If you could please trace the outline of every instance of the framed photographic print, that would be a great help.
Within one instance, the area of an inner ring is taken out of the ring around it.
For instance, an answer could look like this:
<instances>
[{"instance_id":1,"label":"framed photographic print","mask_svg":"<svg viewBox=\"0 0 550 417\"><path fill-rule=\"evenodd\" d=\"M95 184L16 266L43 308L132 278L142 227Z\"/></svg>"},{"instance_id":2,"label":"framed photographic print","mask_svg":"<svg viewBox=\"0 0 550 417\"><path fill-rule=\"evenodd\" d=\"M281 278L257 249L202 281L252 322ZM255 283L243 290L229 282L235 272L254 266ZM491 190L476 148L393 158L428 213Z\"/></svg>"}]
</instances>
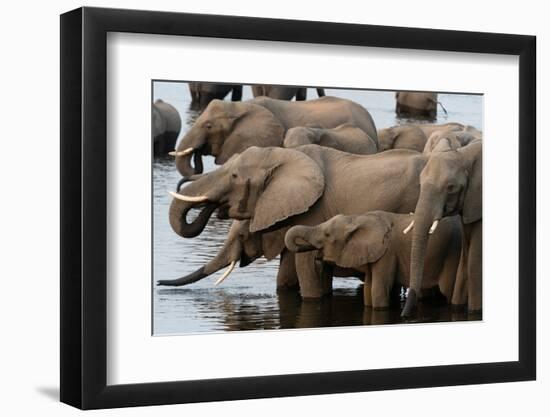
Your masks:
<instances>
[{"instance_id":1,"label":"framed photographic print","mask_svg":"<svg viewBox=\"0 0 550 417\"><path fill-rule=\"evenodd\" d=\"M145 11L82 8L61 15L61 257L61 401L85 409L533 380L536 376L535 241L535 38L529 36Z\"/></svg>"}]
</instances>

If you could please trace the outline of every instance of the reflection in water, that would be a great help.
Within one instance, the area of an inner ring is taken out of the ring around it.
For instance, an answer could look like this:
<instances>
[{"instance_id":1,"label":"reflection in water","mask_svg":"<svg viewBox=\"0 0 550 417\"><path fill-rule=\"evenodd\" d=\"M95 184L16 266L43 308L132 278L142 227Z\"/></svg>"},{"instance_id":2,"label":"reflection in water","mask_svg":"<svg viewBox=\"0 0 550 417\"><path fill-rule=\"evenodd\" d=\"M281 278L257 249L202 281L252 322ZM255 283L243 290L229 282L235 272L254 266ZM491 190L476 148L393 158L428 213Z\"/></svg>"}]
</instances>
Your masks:
<instances>
[{"instance_id":1,"label":"reflection in water","mask_svg":"<svg viewBox=\"0 0 550 417\"><path fill-rule=\"evenodd\" d=\"M333 295L318 301L302 301L296 292L277 292L275 282L278 266L278 259L269 262L262 258L243 268L237 268L218 288L212 285L222 272L186 287L177 288L155 287L153 292L154 330L155 335L237 330L283 329L338 326L373 325L402 323L399 304L387 311L375 311L363 306L362 282L356 278L335 278ZM213 257L223 244L231 224L231 220L222 220L213 215L202 234L192 239L182 239L171 230L168 220L168 210L171 200L167 192L173 190L180 177L175 168L173 158L155 158L153 165L153 281L180 277L196 270ZM360 103L370 111L379 129L415 120L396 119L394 109L394 92L374 91L349 91L327 90L327 94L350 98ZM440 112L438 122L459 121L481 128L481 108L482 98L478 96L458 96L441 94L439 98L450 113L445 118ZM155 99L161 98L175 106L182 116L184 126L180 135L180 139L198 117L198 112L189 108L190 99L186 83L155 83ZM468 315L464 312L454 312L446 306L420 304L416 322L479 320L479 316ZM211 157L204 157L205 172L216 168ZM243 88L243 99L251 98L250 88ZM308 97L314 97L315 93L309 90Z\"/></svg>"}]
</instances>

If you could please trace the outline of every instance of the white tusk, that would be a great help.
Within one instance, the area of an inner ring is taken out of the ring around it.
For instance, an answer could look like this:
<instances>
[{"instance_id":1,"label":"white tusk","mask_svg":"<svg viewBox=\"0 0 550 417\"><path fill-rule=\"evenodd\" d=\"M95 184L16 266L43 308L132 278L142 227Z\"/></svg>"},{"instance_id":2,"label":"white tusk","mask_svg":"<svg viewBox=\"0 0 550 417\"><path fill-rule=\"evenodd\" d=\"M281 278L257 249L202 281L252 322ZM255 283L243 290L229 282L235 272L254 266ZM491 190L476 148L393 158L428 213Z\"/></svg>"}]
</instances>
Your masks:
<instances>
[{"instance_id":1,"label":"white tusk","mask_svg":"<svg viewBox=\"0 0 550 417\"><path fill-rule=\"evenodd\" d=\"M233 270L236 264L236 261L232 261L228 268L222 276L216 281L214 285L216 286L218 285L226 279Z\"/></svg>"},{"instance_id":2,"label":"white tusk","mask_svg":"<svg viewBox=\"0 0 550 417\"><path fill-rule=\"evenodd\" d=\"M183 195L170 191L169 192L169 193L173 198L178 199L182 201L189 202L203 202L208 200L208 196L187 196Z\"/></svg>"},{"instance_id":3,"label":"white tusk","mask_svg":"<svg viewBox=\"0 0 550 417\"><path fill-rule=\"evenodd\" d=\"M429 230L429 234L433 234L437 227L439 222L439 220L435 220L432 224L430 229Z\"/></svg>"},{"instance_id":4,"label":"white tusk","mask_svg":"<svg viewBox=\"0 0 550 417\"><path fill-rule=\"evenodd\" d=\"M179 156L184 156L189 154L193 152L194 150L195 149L191 147L181 151L173 151L169 152L169 155L176 157Z\"/></svg>"},{"instance_id":5,"label":"white tusk","mask_svg":"<svg viewBox=\"0 0 550 417\"><path fill-rule=\"evenodd\" d=\"M413 228L414 224L414 219L403 231L403 234L406 234Z\"/></svg>"}]
</instances>

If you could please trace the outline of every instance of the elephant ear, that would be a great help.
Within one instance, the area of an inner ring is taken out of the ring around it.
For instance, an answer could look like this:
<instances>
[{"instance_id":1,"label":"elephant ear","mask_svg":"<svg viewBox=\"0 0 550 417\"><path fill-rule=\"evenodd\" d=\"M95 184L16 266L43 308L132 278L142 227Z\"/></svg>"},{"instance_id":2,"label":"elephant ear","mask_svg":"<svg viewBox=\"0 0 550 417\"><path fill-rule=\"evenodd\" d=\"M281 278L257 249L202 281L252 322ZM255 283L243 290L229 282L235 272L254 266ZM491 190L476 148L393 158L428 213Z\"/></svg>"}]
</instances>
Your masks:
<instances>
[{"instance_id":1,"label":"elephant ear","mask_svg":"<svg viewBox=\"0 0 550 417\"><path fill-rule=\"evenodd\" d=\"M378 261L386 252L390 243L390 236L391 226L385 218L372 214L373 215L360 216L352 223L346 226L347 241L339 257L337 264L342 267L355 268Z\"/></svg>"},{"instance_id":2,"label":"elephant ear","mask_svg":"<svg viewBox=\"0 0 550 417\"><path fill-rule=\"evenodd\" d=\"M461 149L462 153L468 162L468 182L465 194L462 213L463 223L467 224L475 222L482 218L482 142L475 142Z\"/></svg>"},{"instance_id":3,"label":"elephant ear","mask_svg":"<svg viewBox=\"0 0 550 417\"><path fill-rule=\"evenodd\" d=\"M293 149L281 148L269 148L266 158L272 165L265 183L265 188L258 198L255 208L250 228L250 232L257 232L268 228L288 218L305 212L320 198L324 191L325 182L322 170L314 160L303 153Z\"/></svg>"},{"instance_id":4,"label":"elephant ear","mask_svg":"<svg viewBox=\"0 0 550 417\"><path fill-rule=\"evenodd\" d=\"M232 155L242 152L248 148L253 146L264 147L282 147L285 131L283 126L270 111L258 105L247 103L230 103L232 104L229 116L233 121L230 133L228 134L223 143L220 154L216 157L215 163L222 166Z\"/></svg>"}]
</instances>

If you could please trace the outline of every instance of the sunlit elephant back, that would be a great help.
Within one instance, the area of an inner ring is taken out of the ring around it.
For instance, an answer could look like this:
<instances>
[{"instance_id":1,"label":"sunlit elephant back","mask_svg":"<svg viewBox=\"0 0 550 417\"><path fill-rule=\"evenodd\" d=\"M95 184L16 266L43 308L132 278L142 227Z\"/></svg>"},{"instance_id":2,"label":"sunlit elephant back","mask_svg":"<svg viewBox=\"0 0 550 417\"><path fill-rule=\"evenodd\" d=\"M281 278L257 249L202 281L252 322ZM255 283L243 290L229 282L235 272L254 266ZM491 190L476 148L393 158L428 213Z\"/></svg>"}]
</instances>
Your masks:
<instances>
[{"instance_id":1,"label":"sunlit elephant back","mask_svg":"<svg viewBox=\"0 0 550 417\"><path fill-rule=\"evenodd\" d=\"M312 125L328 129L334 128L347 123L355 126L365 132L378 147L376 127L372 118L367 110L353 101L334 97L325 97L308 101L292 102L261 97L245 102L228 102L217 100L211 102L178 144L178 148L173 154L176 158L176 167L182 176L187 177L199 172L190 162L194 157L196 162L203 155L211 155L215 157L215 163L221 165L235 154L240 153L252 146L265 147L274 146L281 147L287 130L293 127Z\"/></svg>"}]
</instances>

